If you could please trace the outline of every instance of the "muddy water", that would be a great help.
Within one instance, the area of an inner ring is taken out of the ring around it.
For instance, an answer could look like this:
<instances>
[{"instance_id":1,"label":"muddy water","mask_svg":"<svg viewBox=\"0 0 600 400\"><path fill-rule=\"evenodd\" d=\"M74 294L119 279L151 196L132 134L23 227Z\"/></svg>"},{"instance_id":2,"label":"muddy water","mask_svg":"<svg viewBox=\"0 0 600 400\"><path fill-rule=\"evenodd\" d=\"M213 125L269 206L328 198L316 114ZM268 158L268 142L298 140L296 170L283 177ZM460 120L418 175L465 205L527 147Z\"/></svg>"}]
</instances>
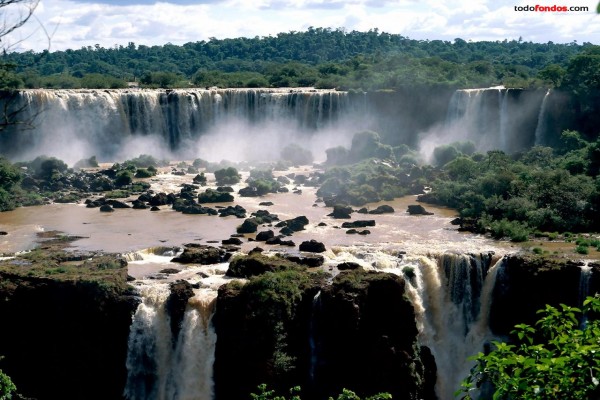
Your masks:
<instances>
[{"instance_id":1,"label":"muddy water","mask_svg":"<svg viewBox=\"0 0 600 400\"><path fill-rule=\"evenodd\" d=\"M208 243L228 238L243 220L235 217L222 217L201 215L184 215L164 206L157 213L146 210L118 209L111 213L102 213L97 209L88 209L82 204L52 204L43 206L22 208L9 212L0 213L0 231L7 231L8 235L0 237L0 254L30 249L35 246L36 234L41 231L56 230L85 237L73 243L77 249L127 253L158 246L179 246L189 242ZM291 239L298 245L305 240L314 239L324 242L327 247L360 245L397 248L424 253L451 250L464 252L494 249L499 245L480 236L458 232L450 222L455 215L453 210L427 205L426 209L435 214L430 216L411 216L406 213L407 205L416 203L415 196L407 196L393 201L367 205L370 210L382 204L392 205L396 213L380 215L354 214L352 220L371 219L376 220L376 226L367 228L371 231L370 235L348 235L345 229L339 229L344 221L326 216L333 210L316 201L316 188L300 186L302 194L289 193L271 194L258 198L245 198L237 196L234 204L240 204L250 213L264 208L277 215L281 220L303 215L307 216L310 222L305 231L296 233ZM164 173L150 180L155 191L176 192L182 183L192 183L193 175L177 176L170 173ZM258 243L245 241L242 247L246 252ZM306 168L280 173L287 174L291 172L306 174L311 172ZM260 202L270 201L275 204L269 207L259 206ZM258 230L274 229L277 234L277 228L265 226ZM213 174L207 174L209 181L214 183ZM265 248L279 248L279 246L266 246L262 243ZM236 192L243 184L234 186ZM297 186L290 184L288 188L292 190ZM318 227L319 222L327 225ZM208 204L213 207L220 204ZM245 235L250 238L255 235Z\"/></svg>"}]
</instances>

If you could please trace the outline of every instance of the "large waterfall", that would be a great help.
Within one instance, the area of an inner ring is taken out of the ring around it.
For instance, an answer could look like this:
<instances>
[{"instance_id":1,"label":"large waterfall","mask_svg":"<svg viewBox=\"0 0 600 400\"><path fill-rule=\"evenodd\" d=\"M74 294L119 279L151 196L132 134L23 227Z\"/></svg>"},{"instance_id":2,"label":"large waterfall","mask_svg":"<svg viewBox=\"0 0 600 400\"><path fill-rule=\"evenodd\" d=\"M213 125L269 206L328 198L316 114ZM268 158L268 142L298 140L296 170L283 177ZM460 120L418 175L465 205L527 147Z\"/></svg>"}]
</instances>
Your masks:
<instances>
[{"instance_id":1,"label":"large waterfall","mask_svg":"<svg viewBox=\"0 0 600 400\"><path fill-rule=\"evenodd\" d=\"M442 133L438 133L439 138L442 142L463 141L468 140L474 142L479 151L498 149L509 153L526 149L539 143L539 135L544 123L544 113L548 92L544 94L539 91L506 88L499 86L490 88L457 90L453 95L449 103L446 120Z\"/></svg>"},{"instance_id":2,"label":"large waterfall","mask_svg":"<svg viewBox=\"0 0 600 400\"><path fill-rule=\"evenodd\" d=\"M467 376L472 365L467 358L483 350L484 344L493 338L488 325L491 297L496 275L502 266L502 260L498 261L490 253L473 255L446 253L434 258L424 256L406 259L414 272L414 276L407 287L408 294L414 304L420 335L420 344L428 346L435 358L438 374L436 389L438 397L443 400L452 399L454 392L460 388L461 381Z\"/></svg>"},{"instance_id":3,"label":"large waterfall","mask_svg":"<svg viewBox=\"0 0 600 400\"><path fill-rule=\"evenodd\" d=\"M276 130L279 136L312 132L326 128L338 119L343 112L348 110L348 93L331 90L301 89L187 89L165 90L136 89L94 90L57 90L35 89L21 91L10 106L22 110L21 120L30 121L34 129L21 131L11 137L10 148L1 150L16 155L34 149L54 155L61 156L65 147L81 156L97 155L104 158L119 157L129 145L144 150L143 146L162 149L165 155L169 152L191 156L195 155L198 139L208 133L218 131L215 140L223 139L226 134L249 135L252 130Z\"/></svg>"},{"instance_id":4,"label":"large waterfall","mask_svg":"<svg viewBox=\"0 0 600 400\"><path fill-rule=\"evenodd\" d=\"M142 301L134 315L129 338L127 363L128 375L124 396L130 400L211 400L213 396L213 367L216 336L211 321L217 292L196 290L195 296L189 299L177 338L173 339L170 318L165 306L170 293L169 284L145 284L139 288Z\"/></svg>"}]
</instances>

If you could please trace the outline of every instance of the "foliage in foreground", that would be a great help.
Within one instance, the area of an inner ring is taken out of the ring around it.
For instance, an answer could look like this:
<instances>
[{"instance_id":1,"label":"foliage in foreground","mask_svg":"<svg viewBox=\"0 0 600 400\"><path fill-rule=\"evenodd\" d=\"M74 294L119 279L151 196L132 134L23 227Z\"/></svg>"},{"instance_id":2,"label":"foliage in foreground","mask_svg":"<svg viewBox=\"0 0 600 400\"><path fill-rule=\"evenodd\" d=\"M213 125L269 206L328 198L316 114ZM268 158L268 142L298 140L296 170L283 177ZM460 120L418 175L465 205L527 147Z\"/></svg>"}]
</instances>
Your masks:
<instances>
[{"instance_id":1,"label":"foliage in foreground","mask_svg":"<svg viewBox=\"0 0 600 400\"><path fill-rule=\"evenodd\" d=\"M258 386L259 394L252 393L250 397L254 400L287 400L286 396L277 396L274 390L268 390L266 384L262 384ZM361 400L361 398L353 392L344 388L341 393L335 399L329 396L329 400ZM387 393L380 393L366 398L363 400L381 400L392 399L391 395ZM294 387L290 389L290 395L289 400L297 400L302 400L299 394L301 390L300 387Z\"/></svg>"},{"instance_id":2,"label":"foliage in foreground","mask_svg":"<svg viewBox=\"0 0 600 400\"><path fill-rule=\"evenodd\" d=\"M535 327L524 324L517 325L512 333L516 339L513 343L494 342L495 349L488 354L480 353L473 358L477 363L463 383L461 389L454 395L462 395L461 399L468 400L478 397L474 392L483 385L492 385L494 392L491 399L585 399L600 398L600 319L586 321L580 329L580 319L585 320L588 313L600 313L600 296L586 298L583 304L583 310L561 304L560 309L547 305L545 309L537 311L542 315Z\"/></svg>"},{"instance_id":3,"label":"foliage in foreground","mask_svg":"<svg viewBox=\"0 0 600 400\"><path fill-rule=\"evenodd\" d=\"M8 375L4 374L2 370L0 370L0 400L8 400L12 398L12 394L16 391L16 387ZM0 356L0 361L2 358Z\"/></svg>"}]
</instances>

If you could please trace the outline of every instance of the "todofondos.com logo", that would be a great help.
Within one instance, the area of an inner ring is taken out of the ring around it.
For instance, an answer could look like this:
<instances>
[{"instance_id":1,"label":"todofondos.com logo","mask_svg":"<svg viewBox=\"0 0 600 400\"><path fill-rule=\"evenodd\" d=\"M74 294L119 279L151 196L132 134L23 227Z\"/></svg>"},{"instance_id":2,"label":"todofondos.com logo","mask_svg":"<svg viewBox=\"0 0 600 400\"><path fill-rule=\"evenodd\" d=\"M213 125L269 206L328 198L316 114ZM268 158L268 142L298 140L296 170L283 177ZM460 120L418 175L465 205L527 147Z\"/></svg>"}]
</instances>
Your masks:
<instances>
[{"instance_id":1,"label":"todofondos.com logo","mask_svg":"<svg viewBox=\"0 0 600 400\"><path fill-rule=\"evenodd\" d=\"M572 11L581 12L589 11L589 7L585 6L575 6L553 5L526 5L524 6L514 6L514 11L527 12L574 12Z\"/></svg>"}]
</instances>

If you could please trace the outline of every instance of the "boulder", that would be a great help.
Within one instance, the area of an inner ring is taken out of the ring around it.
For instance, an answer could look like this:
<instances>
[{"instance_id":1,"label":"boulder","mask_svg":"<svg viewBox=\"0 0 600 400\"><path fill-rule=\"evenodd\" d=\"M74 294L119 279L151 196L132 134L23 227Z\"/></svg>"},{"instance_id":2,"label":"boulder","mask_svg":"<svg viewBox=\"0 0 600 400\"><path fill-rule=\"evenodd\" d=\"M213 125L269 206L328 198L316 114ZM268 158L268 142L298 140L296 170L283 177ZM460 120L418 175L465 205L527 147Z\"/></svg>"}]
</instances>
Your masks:
<instances>
[{"instance_id":1,"label":"boulder","mask_svg":"<svg viewBox=\"0 0 600 400\"><path fill-rule=\"evenodd\" d=\"M246 216L246 211L242 206L236 205L234 206L227 206L226 208L222 208L218 210L219 216L221 217L234 216L238 218L245 218Z\"/></svg>"},{"instance_id":2,"label":"boulder","mask_svg":"<svg viewBox=\"0 0 600 400\"><path fill-rule=\"evenodd\" d=\"M263 231L258 233L255 240L258 241L266 241L275 237L274 232L271 230L266 230L268 231Z\"/></svg>"},{"instance_id":3,"label":"boulder","mask_svg":"<svg viewBox=\"0 0 600 400\"><path fill-rule=\"evenodd\" d=\"M433 213L431 212L426 211L424 207L420 205L409 205L407 211L410 215L433 215Z\"/></svg>"},{"instance_id":4,"label":"boulder","mask_svg":"<svg viewBox=\"0 0 600 400\"><path fill-rule=\"evenodd\" d=\"M370 214L378 214L393 213L395 212L394 208L388 205L380 205L375 209L368 212Z\"/></svg>"},{"instance_id":5,"label":"boulder","mask_svg":"<svg viewBox=\"0 0 600 400\"><path fill-rule=\"evenodd\" d=\"M331 213L327 215L337 219L349 219L351 218L351 214L353 211L352 207L343 205L335 205L332 213Z\"/></svg>"},{"instance_id":6,"label":"boulder","mask_svg":"<svg viewBox=\"0 0 600 400\"><path fill-rule=\"evenodd\" d=\"M183 253L179 256L172 259L171 261L186 264L192 264L190 263L205 265L220 263L224 261L224 250L211 246L192 243L193 244L186 244Z\"/></svg>"},{"instance_id":7,"label":"boulder","mask_svg":"<svg viewBox=\"0 0 600 400\"><path fill-rule=\"evenodd\" d=\"M240 245L243 243L240 239L235 237L230 237L232 238L225 239L220 242L224 245Z\"/></svg>"},{"instance_id":8,"label":"boulder","mask_svg":"<svg viewBox=\"0 0 600 400\"><path fill-rule=\"evenodd\" d=\"M311 241L305 241L300 244L299 249L301 251L317 253L325 252L326 250L324 244L313 239L309 240Z\"/></svg>"},{"instance_id":9,"label":"boulder","mask_svg":"<svg viewBox=\"0 0 600 400\"><path fill-rule=\"evenodd\" d=\"M362 270L362 266L360 264L353 262L345 262L337 265L338 270L342 271L351 270Z\"/></svg>"},{"instance_id":10,"label":"boulder","mask_svg":"<svg viewBox=\"0 0 600 400\"><path fill-rule=\"evenodd\" d=\"M100 206L100 211L103 212L114 212L114 210L110 205L106 204Z\"/></svg>"},{"instance_id":11,"label":"boulder","mask_svg":"<svg viewBox=\"0 0 600 400\"><path fill-rule=\"evenodd\" d=\"M362 228L370 226L375 226L375 221L373 220L356 220L358 221L346 222L342 223L342 228L348 229L349 228Z\"/></svg>"},{"instance_id":12,"label":"boulder","mask_svg":"<svg viewBox=\"0 0 600 400\"><path fill-rule=\"evenodd\" d=\"M258 225L263 221L260 221L256 218L247 218L241 225L237 227L237 233L253 233L257 231Z\"/></svg>"}]
</instances>

